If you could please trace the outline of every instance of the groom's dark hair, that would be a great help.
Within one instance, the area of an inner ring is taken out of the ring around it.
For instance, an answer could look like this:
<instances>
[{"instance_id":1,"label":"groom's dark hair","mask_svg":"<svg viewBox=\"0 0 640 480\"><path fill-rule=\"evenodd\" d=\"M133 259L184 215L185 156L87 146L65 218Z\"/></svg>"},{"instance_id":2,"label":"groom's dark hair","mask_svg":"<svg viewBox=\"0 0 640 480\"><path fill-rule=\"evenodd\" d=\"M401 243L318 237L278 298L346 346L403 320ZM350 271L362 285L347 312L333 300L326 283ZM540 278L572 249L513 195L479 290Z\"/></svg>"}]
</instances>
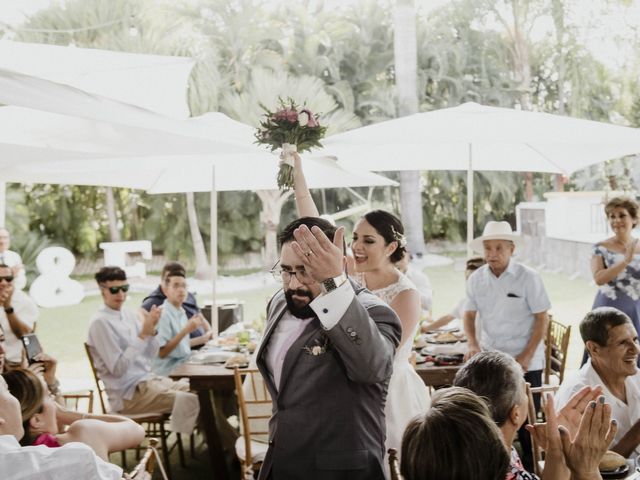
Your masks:
<instances>
[{"instance_id":1,"label":"groom's dark hair","mask_svg":"<svg viewBox=\"0 0 640 480\"><path fill-rule=\"evenodd\" d=\"M278 237L278 241L280 248L284 244L295 240L293 233L295 229L296 229L303 225L307 226L310 230L314 226L319 227L328 238L332 242L337 228L328 221L322 218L316 217L301 217L287 225L280 233ZM344 249L346 255L346 246L342 245Z\"/></svg>"}]
</instances>

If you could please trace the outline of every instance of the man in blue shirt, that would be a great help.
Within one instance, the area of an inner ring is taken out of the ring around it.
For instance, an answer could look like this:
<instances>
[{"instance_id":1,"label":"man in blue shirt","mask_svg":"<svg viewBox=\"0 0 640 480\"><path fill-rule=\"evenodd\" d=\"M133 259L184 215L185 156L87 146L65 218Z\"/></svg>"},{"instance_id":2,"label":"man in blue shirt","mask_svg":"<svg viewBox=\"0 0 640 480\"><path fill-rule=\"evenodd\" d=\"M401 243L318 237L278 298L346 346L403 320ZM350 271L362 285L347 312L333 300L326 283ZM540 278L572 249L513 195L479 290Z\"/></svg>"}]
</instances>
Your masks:
<instances>
[{"instance_id":1,"label":"man in blue shirt","mask_svg":"<svg viewBox=\"0 0 640 480\"><path fill-rule=\"evenodd\" d=\"M167 275L163 283L163 290L167 294L162 306L162 313L159 320L157 338L160 348L157 356L154 360L152 370L159 375L167 375L178 365L183 362L189 357L191 350L191 344L197 339L190 339L188 334L207 323L199 312L188 319L182 304L187 300L187 285L184 271L172 270Z\"/></svg>"}]
</instances>

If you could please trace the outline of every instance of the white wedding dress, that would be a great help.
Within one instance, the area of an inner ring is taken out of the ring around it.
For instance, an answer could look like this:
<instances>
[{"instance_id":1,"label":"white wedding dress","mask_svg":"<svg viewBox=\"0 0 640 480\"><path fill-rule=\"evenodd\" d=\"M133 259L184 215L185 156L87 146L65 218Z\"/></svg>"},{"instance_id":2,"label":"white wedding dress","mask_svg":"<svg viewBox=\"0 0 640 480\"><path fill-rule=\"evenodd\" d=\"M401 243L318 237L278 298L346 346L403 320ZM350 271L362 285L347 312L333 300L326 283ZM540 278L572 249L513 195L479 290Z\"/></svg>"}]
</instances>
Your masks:
<instances>
[{"instance_id":1,"label":"white wedding dress","mask_svg":"<svg viewBox=\"0 0 640 480\"><path fill-rule=\"evenodd\" d=\"M395 448L399 453L401 449L402 437L405 429L410 420L417 415L426 412L430 405L430 397L428 389L410 362L413 341L419 327L419 321L404 344L399 346L394 357L393 372L389 383L385 409L387 435L385 444L386 449ZM405 275L398 271L399 277L398 281L386 287L370 291L390 305L394 298L401 292L408 289L417 289ZM366 287L365 275L358 275L357 278L362 285Z\"/></svg>"}]
</instances>

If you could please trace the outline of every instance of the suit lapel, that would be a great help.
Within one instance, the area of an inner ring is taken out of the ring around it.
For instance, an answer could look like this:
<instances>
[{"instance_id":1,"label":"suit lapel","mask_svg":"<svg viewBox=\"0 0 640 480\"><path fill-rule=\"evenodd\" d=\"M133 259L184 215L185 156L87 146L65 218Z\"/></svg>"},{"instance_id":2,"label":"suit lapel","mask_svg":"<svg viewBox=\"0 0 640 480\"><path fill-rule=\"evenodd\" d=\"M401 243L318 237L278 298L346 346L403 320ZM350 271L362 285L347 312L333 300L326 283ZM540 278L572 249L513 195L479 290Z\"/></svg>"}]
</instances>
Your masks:
<instances>
[{"instance_id":1,"label":"suit lapel","mask_svg":"<svg viewBox=\"0 0 640 480\"><path fill-rule=\"evenodd\" d=\"M267 325L263 338L256 354L256 363L259 369L271 388L272 395L277 389L274 384L272 376L269 374L264 357L264 350L268 343L272 334L280 320L283 316L286 310L287 305L283 298L279 306L275 306L273 317L274 320Z\"/></svg>"},{"instance_id":2,"label":"suit lapel","mask_svg":"<svg viewBox=\"0 0 640 480\"><path fill-rule=\"evenodd\" d=\"M280 381L279 395L282 395L291 371L297 362L298 357L302 354L304 346L308 344L310 340L317 332L321 327L319 319L315 316L305 328L300 336L293 343L287 352L283 364Z\"/></svg>"}]
</instances>

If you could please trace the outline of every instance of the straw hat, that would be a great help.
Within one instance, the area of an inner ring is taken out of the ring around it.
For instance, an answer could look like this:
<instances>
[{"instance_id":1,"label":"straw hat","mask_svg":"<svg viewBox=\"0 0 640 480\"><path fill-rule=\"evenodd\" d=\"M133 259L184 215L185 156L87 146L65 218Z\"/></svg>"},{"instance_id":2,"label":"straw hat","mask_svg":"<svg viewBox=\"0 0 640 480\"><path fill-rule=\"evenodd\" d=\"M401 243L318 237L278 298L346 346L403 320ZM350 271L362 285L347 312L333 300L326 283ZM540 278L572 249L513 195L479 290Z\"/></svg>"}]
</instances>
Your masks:
<instances>
[{"instance_id":1,"label":"straw hat","mask_svg":"<svg viewBox=\"0 0 640 480\"><path fill-rule=\"evenodd\" d=\"M509 223L505 221L489 221L484 228L482 236L473 239L470 243L470 247L475 251L479 253L484 253L483 241L490 240L503 240L512 241L515 245L518 248L524 245L524 241L521 236L518 235L513 232Z\"/></svg>"}]
</instances>

